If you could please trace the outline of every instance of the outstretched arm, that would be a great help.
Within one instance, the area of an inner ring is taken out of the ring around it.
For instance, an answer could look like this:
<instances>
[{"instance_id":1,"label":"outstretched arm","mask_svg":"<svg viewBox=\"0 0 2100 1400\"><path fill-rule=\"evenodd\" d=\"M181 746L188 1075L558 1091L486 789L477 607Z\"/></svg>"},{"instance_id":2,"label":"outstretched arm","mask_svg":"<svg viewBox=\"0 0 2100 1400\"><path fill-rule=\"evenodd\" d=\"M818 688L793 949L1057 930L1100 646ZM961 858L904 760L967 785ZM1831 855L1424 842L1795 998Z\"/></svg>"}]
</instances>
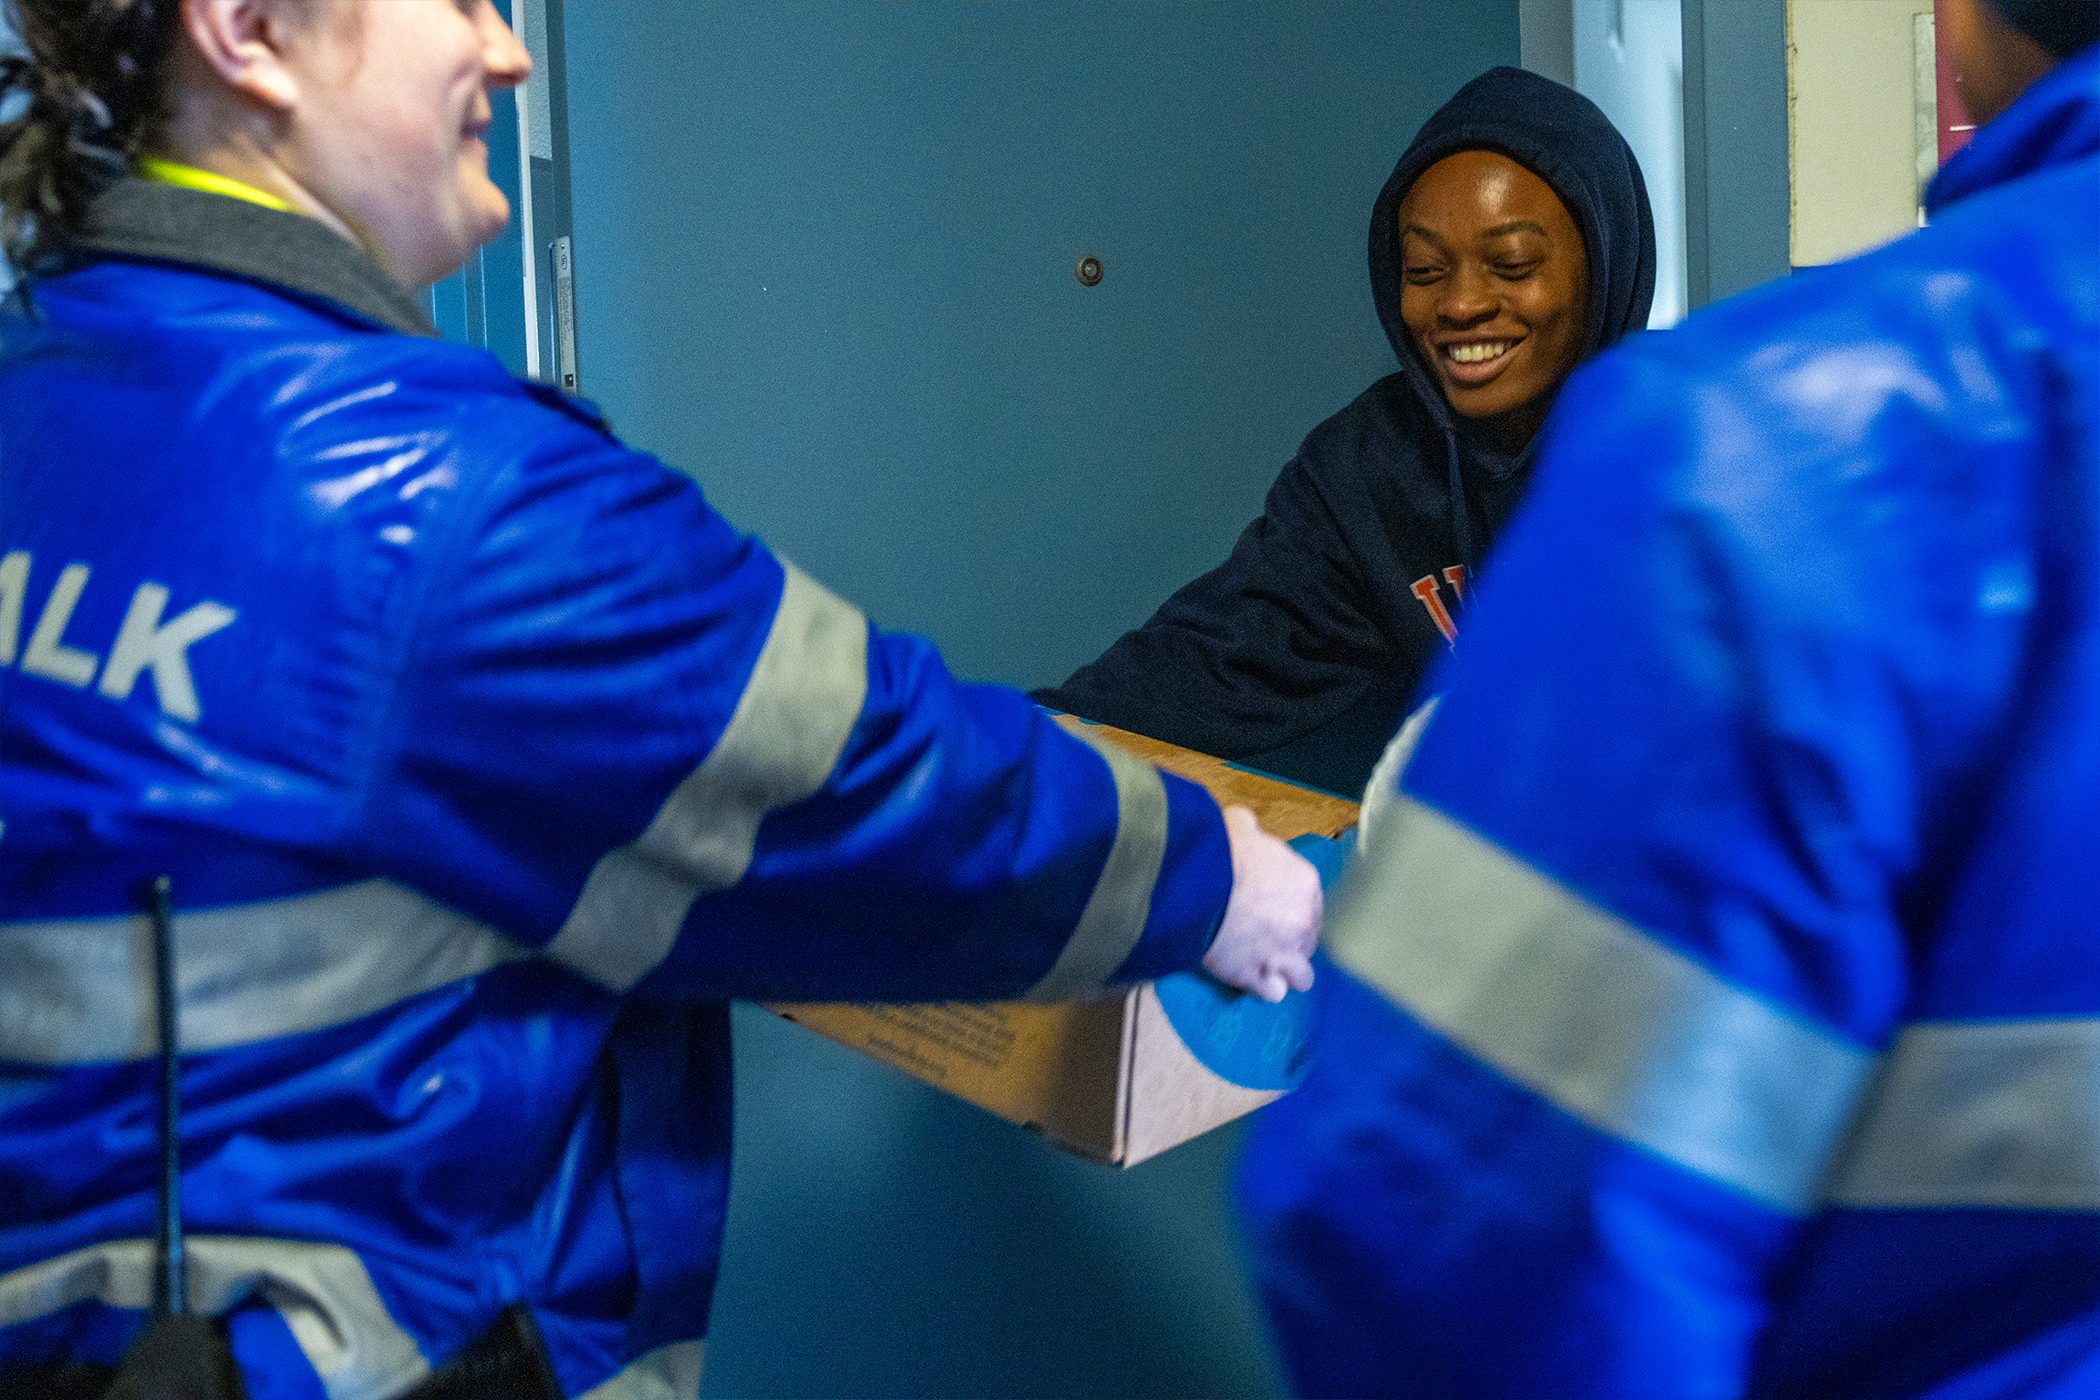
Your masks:
<instances>
[{"instance_id":1,"label":"outstretched arm","mask_svg":"<svg viewBox=\"0 0 2100 1400\"><path fill-rule=\"evenodd\" d=\"M1227 976L1261 989L1297 975L1318 905L1310 870L1292 887L1292 858L1256 859L1228 921L1236 857L1216 805L1202 790L1123 753L1072 738L1020 694L956 681L927 642L874 629L858 611L726 526L684 478L575 426L540 433L510 479L491 484L450 578L437 590L389 732L401 735L413 806L372 815L405 880L613 990L677 997L1056 1000L1197 965L1224 926Z\"/></svg>"},{"instance_id":2,"label":"outstretched arm","mask_svg":"<svg viewBox=\"0 0 2100 1400\"><path fill-rule=\"evenodd\" d=\"M1359 576L1364 551L1391 548L1371 503L1357 499L1364 482L1326 482L1302 456L1288 465L1268 493L1263 515L1245 527L1226 561L1176 591L1143 626L1125 634L1059 686L1035 695L1045 705L1214 755L1234 759L1272 749L1311 733L1344 712L1382 677L1428 664L1432 635L1395 637ZM1338 517L1331 490L1349 496L1348 522Z\"/></svg>"}]
</instances>

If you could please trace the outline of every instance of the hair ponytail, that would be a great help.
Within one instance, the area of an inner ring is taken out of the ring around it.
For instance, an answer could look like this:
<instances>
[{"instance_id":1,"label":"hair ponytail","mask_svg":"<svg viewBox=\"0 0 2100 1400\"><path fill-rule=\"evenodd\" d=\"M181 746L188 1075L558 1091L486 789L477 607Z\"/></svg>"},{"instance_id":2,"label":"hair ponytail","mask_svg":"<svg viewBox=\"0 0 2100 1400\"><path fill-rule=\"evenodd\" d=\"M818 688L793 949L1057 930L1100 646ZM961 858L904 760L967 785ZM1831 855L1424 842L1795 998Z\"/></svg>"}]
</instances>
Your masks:
<instances>
[{"instance_id":1,"label":"hair ponytail","mask_svg":"<svg viewBox=\"0 0 2100 1400\"><path fill-rule=\"evenodd\" d=\"M0 159L0 255L25 272L61 251L78 232L89 203L111 182L124 175L161 120L163 82L181 0L6 0L26 54L0 58Z\"/></svg>"}]
</instances>

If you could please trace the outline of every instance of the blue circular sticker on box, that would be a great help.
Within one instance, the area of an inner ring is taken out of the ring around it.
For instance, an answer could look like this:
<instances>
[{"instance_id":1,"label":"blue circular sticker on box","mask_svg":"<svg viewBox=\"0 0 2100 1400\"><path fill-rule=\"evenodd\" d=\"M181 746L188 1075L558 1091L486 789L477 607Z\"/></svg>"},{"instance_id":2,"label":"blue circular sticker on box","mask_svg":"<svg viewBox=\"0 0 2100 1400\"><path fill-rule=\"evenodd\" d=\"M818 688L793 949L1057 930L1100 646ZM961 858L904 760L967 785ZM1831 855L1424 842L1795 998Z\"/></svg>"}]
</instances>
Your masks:
<instances>
[{"instance_id":1,"label":"blue circular sticker on box","mask_svg":"<svg viewBox=\"0 0 2100 1400\"><path fill-rule=\"evenodd\" d=\"M1230 1083L1255 1090L1285 1090L1295 1087L1304 1076L1309 1056L1312 1024L1312 997L1294 991L1276 1004L1226 985L1199 971L1177 974L1157 980L1153 987L1163 1010L1177 1034L1201 1064ZM1318 867L1324 888L1332 889L1354 845L1353 829L1339 840L1305 835L1289 843Z\"/></svg>"},{"instance_id":2,"label":"blue circular sticker on box","mask_svg":"<svg viewBox=\"0 0 2100 1400\"><path fill-rule=\"evenodd\" d=\"M1186 972L1159 979L1153 988L1173 1029L1202 1065L1228 1082L1255 1090L1294 1088L1304 1074L1310 1045L1311 996L1293 991L1276 1004L1218 982L1199 972Z\"/></svg>"}]
</instances>

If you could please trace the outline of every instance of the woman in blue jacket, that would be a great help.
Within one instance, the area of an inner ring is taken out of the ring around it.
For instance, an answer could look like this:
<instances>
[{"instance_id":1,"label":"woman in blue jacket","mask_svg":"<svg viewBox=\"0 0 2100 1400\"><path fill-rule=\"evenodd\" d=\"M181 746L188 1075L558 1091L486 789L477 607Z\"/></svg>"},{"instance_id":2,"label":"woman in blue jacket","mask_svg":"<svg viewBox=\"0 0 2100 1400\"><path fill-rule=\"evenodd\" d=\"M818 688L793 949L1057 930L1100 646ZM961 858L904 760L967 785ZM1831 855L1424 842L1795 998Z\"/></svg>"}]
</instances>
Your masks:
<instances>
[{"instance_id":1,"label":"woman in blue jacket","mask_svg":"<svg viewBox=\"0 0 2100 1400\"><path fill-rule=\"evenodd\" d=\"M1057 998L1196 964L1270 997L1305 984L1319 892L1310 866L1192 786L1067 736L1019 694L955 682L925 642L889 634L712 513L691 481L622 446L586 406L506 375L487 354L435 341L415 295L456 267L508 214L484 167L491 94L523 80L530 61L486 0L15 0L27 56L0 67L0 194L9 254L25 277L0 327L0 1391L95 1393L147 1304L156 1173L143 881L165 875L174 889L189 1303L218 1320L250 1395L358 1397L460 1393L693 1394L718 1250L729 1160L728 998ZM491 1356L529 1372L530 1385L472 1379Z\"/></svg>"}]
</instances>

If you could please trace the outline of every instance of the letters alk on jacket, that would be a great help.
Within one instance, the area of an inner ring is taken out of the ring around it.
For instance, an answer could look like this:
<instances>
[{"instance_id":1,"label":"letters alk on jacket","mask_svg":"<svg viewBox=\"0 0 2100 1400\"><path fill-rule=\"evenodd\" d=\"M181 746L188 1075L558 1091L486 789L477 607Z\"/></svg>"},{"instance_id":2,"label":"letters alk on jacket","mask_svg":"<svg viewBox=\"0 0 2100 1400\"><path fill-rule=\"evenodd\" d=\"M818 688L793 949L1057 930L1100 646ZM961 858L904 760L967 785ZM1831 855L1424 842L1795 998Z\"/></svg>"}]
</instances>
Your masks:
<instances>
[{"instance_id":1,"label":"letters alk on jacket","mask_svg":"<svg viewBox=\"0 0 2100 1400\"><path fill-rule=\"evenodd\" d=\"M1527 485L1532 455L1494 452L1452 411L1403 324L1395 211L1418 177L1437 161L1465 149L1497 150L1541 176L1580 229L1591 276L1582 353L1587 356L1646 326L1655 278L1655 236L1642 174L1624 139L1588 98L1528 71L1499 67L1469 82L1425 123L1386 181L1374 205L1368 240L1373 300L1400 367L1309 434L1222 565L1176 592L1151 619L1040 699L1052 706L1355 796L1431 664L1456 642L1481 556Z\"/></svg>"},{"instance_id":2,"label":"letters alk on jacket","mask_svg":"<svg viewBox=\"0 0 2100 1400\"><path fill-rule=\"evenodd\" d=\"M591 413L429 333L414 302L320 224L210 195L129 180L112 189L72 270L35 280L0 331L0 1365L115 1358L147 1303L156 1168L150 947L141 881L172 877L182 1037L183 1195L193 1305L225 1316L252 1396L385 1397L416 1381L515 1300L528 1304L567 1394L692 1395L722 1226L729 1155L728 998L1056 997L1193 964L1214 933L1231 879L1220 817L1201 790L1068 737L1019 694L955 682L927 643L887 633L713 514L692 482L614 440Z\"/></svg>"},{"instance_id":3,"label":"letters alk on jacket","mask_svg":"<svg viewBox=\"0 0 2100 1400\"><path fill-rule=\"evenodd\" d=\"M1264 1293L1306 1395L2080 1397L2100 1394L2100 375L2100 51L2089 49L2040 80L1953 160L1931 188L1932 227L1873 254L1753 291L1579 371L1545 429L1538 487L1510 531L1432 718L1329 933L1343 975L1321 977L1316 1069L1262 1124L1239 1177Z\"/></svg>"}]
</instances>

